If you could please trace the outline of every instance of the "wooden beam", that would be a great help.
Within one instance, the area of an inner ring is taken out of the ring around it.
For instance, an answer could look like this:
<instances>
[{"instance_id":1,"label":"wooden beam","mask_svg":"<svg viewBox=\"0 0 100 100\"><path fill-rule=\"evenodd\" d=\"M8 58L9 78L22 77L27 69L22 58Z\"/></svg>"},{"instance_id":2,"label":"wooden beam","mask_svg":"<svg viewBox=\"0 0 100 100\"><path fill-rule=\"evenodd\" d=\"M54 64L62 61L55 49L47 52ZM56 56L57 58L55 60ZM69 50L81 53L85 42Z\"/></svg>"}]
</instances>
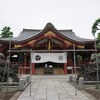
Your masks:
<instances>
[{"instance_id":1,"label":"wooden beam","mask_svg":"<svg viewBox=\"0 0 100 100\"><path fill-rule=\"evenodd\" d=\"M84 52L82 51L86 52L89 51L93 51L94 52L98 50L92 49L78 49L72 50L74 49L64 50L28 50L24 49L22 50L10 50L10 52L73 52L71 51L80 52ZM9 53L9 50L8 51Z\"/></svg>"}]
</instances>

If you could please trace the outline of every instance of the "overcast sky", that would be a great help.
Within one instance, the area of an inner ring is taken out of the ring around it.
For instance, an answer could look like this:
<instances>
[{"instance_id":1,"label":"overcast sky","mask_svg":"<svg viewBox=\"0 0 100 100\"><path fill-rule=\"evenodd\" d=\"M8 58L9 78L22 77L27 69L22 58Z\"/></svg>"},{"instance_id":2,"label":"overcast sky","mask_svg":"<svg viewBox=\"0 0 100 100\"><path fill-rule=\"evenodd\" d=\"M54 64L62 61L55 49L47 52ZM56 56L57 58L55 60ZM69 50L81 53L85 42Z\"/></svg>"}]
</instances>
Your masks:
<instances>
[{"instance_id":1,"label":"overcast sky","mask_svg":"<svg viewBox=\"0 0 100 100\"><path fill-rule=\"evenodd\" d=\"M14 37L19 35L19 33L24 29L22 28L33 29L43 29L48 22L50 22L58 29L71 29L75 32L77 36L85 38L93 38L92 34L91 33L91 28L93 24L96 19L100 18L100 0L0 0L0 31L3 27L7 26L11 27L11 31L14 33Z\"/></svg>"}]
</instances>

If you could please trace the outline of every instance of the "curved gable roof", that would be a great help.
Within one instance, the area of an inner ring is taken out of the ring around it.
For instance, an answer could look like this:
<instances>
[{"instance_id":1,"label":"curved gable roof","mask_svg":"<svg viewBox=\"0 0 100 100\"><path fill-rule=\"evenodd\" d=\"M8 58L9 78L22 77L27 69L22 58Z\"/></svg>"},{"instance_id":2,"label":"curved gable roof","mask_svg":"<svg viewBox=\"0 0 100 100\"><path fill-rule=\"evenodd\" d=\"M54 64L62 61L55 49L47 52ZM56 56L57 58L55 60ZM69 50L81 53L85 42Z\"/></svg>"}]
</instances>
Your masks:
<instances>
[{"instance_id":1,"label":"curved gable roof","mask_svg":"<svg viewBox=\"0 0 100 100\"><path fill-rule=\"evenodd\" d=\"M89 42L94 40L92 39L81 38L77 36L76 35L72 30L71 30L58 30L60 33L66 37L67 37L78 42Z\"/></svg>"},{"instance_id":2,"label":"curved gable roof","mask_svg":"<svg viewBox=\"0 0 100 100\"><path fill-rule=\"evenodd\" d=\"M47 23L43 30L29 29L23 29L23 31L17 36L19 37L14 37L13 36L12 41L16 42L20 42L28 40L32 38L34 38L40 35L45 33L46 32L50 30L64 37L65 38L70 39L77 42L82 42L80 43L85 42L91 42L94 40L92 39L79 38L77 35L76 37L75 33L71 30L58 30L54 27L55 26L50 23ZM9 38L3 38L5 39L1 39L4 40L9 40Z\"/></svg>"}]
</instances>

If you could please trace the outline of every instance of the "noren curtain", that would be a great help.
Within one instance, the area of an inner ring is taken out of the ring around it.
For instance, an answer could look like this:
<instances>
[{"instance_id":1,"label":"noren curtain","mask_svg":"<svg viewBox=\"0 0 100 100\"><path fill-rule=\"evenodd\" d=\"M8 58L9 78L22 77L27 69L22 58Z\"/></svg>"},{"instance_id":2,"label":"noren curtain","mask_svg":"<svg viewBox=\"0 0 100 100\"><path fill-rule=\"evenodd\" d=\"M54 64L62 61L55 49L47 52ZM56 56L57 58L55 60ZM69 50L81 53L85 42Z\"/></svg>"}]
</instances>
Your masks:
<instances>
[{"instance_id":1,"label":"noren curtain","mask_svg":"<svg viewBox=\"0 0 100 100\"><path fill-rule=\"evenodd\" d=\"M42 63L50 61L50 62L61 63L66 63L67 61L67 53L66 52L62 53L38 53L32 52L31 55L31 59L32 63Z\"/></svg>"}]
</instances>

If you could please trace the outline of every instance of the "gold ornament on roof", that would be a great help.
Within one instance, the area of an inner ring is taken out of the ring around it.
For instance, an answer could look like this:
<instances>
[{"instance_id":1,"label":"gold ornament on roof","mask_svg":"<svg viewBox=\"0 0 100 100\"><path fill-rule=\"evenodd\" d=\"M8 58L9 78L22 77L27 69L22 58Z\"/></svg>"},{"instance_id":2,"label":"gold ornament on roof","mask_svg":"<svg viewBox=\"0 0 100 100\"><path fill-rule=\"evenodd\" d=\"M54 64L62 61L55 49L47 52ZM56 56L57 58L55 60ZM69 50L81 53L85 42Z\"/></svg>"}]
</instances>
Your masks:
<instances>
[{"instance_id":1,"label":"gold ornament on roof","mask_svg":"<svg viewBox=\"0 0 100 100\"><path fill-rule=\"evenodd\" d=\"M57 35L51 31L49 31L43 35L46 37L49 36L55 37Z\"/></svg>"},{"instance_id":2,"label":"gold ornament on roof","mask_svg":"<svg viewBox=\"0 0 100 100\"><path fill-rule=\"evenodd\" d=\"M84 48L86 46L82 45L77 45L78 48Z\"/></svg>"},{"instance_id":3,"label":"gold ornament on roof","mask_svg":"<svg viewBox=\"0 0 100 100\"><path fill-rule=\"evenodd\" d=\"M15 48L18 48L23 46L20 44L14 45Z\"/></svg>"},{"instance_id":4,"label":"gold ornament on roof","mask_svg":"<svg viewBox=\"0 0 100 100\"><path fill-rule=\"evenodd\" d=\"M72 45L72 43L70 41L64 40L64 43L68 45Z\"/></svg>"},{"instance_id":5,"label":"gold ornament on roof","mask_svg":"<svg viewBox=\"0 0 100 100\"><path fill-rule=\"evenodd\" d=\"M32 40L27 43L30 45L31 45L35 43L36 41L37 40Z\"/></svg>"}]
</instances>

